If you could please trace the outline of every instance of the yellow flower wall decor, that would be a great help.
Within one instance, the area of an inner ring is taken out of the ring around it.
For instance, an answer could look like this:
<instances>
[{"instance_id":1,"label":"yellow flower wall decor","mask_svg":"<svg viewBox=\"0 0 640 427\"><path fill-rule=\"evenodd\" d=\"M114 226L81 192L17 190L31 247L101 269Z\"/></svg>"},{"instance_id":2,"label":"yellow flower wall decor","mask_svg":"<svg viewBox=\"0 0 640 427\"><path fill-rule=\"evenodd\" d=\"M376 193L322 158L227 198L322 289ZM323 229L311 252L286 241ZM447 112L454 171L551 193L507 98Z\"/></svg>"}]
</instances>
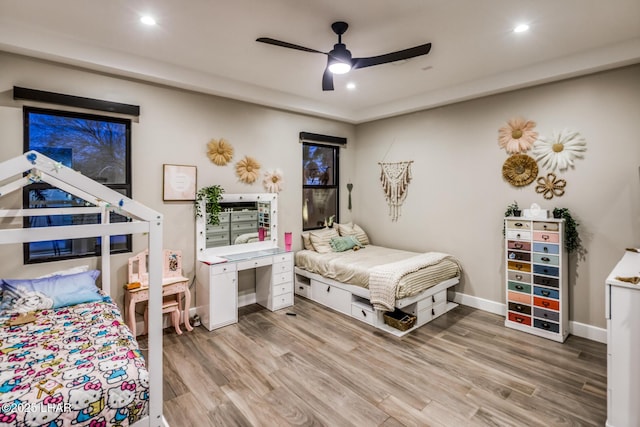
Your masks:
<instances>
[{"instance_id":1,"label":"yellow flower wall decor","mask_svg":"<svg viewBox=\"0 0 640 427\"><path fill-rule=\"evenodd\" d=\"M548 200L553 198L555 196L559 197L564 195L566 185L566 181L563 179L558 179L554 173L550 173L545 177L540 177L537 181L536 192L543 195L544 198Z\"/></svg>"},{"instance_id":2,"label":"yellow flower wall decor","mask_svg":"<svg viewBox=\"0 0 640 427\"><path fill-rule=\"evenodd\" d=\"M236 174L241 181L247 184L251 184L255 182L259 177L260 165L256 160L246 155L244 158L236 163Z\"/></svg>"},{"instance_id":3,"label":"yellow flower wall decor","mask_svg":"<svg viewBox=\"0 0 640 427\"><path fill-rule=\"evenodd\" d=\"M583 157L583 154L586 150L586 141L578 132L567 129L564 129L558 132L554 131L552 137L548 138L542 137L534 144L532 154L540 164L541 166L553 171L557 169L561 170L566 170L570 166L574 166L574 159Z\"/></svg>"},{"instance_id":4,"label":"yellow flower wall decor","mask_svg":"<svg viewBox=\"0 0 640 427\"><path fill-rule=\"evenodd\" d=\"M274 170L269 170L265 172L263 181L263 185L266 191L272 193L278 193L282 190L284 182L283 177L283 172L279 168Z\"/></svg>"},{"instance_id":5,"label":"yellow flower wall decor","mask_svg":"<svg viewBox=\"0 0 640 427\"><path fill-rule=\"evenodd\" d=\"M508 121L507 125L500 128L498 142L500 148L505 148L508 153L513 154L522 153L529 150L538 137L538 132L534 131L536 123L519 117Z\"/></svg>"},{"instance_id":6,"label":"yellow flower wall decor","mask_svg":"<svg viewBox=\"0 0 640 427\"><path fill-rule=\"evenodd\" d=\"M515 186L525 186L531 183L538 175L538 167L534 159L527 155L523 154L514 154L505 161L502 168L502 173L505 180Z\"/></svg>"},{"instance_id":7,"label":"yellow flower wall decor","mask_svg":"<svg viewBox=\"0 0 640 427\"><path fill-rule=\"evenodd\" d=\"M234 150L227 140L221 138L220 140L213 139L207 144L208 152L208 156L211 161L215 164L219 166L224 166L233 158Z\"/></svg>"}]
</instances>

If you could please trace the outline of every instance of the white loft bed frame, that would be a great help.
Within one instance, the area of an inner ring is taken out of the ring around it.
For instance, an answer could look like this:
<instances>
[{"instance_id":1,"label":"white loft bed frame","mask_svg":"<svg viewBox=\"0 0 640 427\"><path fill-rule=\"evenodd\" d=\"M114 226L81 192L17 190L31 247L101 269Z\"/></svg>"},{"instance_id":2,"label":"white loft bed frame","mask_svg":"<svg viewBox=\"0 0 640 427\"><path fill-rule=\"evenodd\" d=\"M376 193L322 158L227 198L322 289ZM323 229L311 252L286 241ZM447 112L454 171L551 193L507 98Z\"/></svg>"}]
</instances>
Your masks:
<instances>
[{"instance_id":1,"label":"white loft bed frame","mask_svg":"<svg viewBox=\"0 0 640 427\"><path fill-rule=\"evenodd\" d=\"M31 183L34 177L40 182L44 182L91 203L94 207L19 209L0 209L0 220L30 216L100 214L102 219L101 224L22 228L22 219L19 225L7 229L5 221L0 221L0 244L10 244L71 238L81 238L101 236L101 251L102 290L111 296L110 265L110 236L115 235L148 233L150 294L149 299L149 352L148 357L149 383L149 415L132 425L136 427L148 426L155 427L168 426L163 416L162 333L162 228L163 218L161 214L51 159L36 151L29 151L17 157L0 163L0 183L18 177L13 181L0 186L0 198ZM109 223L109 211L114 211L130 218L132 222Z\"/></svg>"}]
</instances>

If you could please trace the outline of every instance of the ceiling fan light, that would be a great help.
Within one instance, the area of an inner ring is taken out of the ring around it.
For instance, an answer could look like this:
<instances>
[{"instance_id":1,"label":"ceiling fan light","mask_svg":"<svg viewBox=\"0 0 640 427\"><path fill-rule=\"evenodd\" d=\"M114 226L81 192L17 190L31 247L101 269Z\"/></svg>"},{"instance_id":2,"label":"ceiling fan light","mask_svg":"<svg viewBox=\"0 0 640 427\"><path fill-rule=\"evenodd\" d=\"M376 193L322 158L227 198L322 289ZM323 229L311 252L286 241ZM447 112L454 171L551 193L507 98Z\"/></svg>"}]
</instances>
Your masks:
<instances>
[{"instance_id":1,"label":"ceiling fan light","mask_svg":"<svg viewBox=\"0 0 640 427\"><path fill-rule=\"evenodd\" d=\"M351 65L343 62L335 61L328 66L329 70L330 71L334 74L344 74L348 73L351 69Z\"/></svg>"}]
</instances>

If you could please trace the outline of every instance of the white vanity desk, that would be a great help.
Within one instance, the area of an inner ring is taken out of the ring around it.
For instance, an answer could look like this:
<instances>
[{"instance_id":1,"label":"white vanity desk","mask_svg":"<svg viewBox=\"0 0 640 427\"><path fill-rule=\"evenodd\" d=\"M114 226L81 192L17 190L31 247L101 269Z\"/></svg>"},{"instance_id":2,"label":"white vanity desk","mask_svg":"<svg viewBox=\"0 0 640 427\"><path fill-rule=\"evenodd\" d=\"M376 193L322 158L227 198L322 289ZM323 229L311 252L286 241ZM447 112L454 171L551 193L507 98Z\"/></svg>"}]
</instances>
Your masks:
<instances>
[{"instance_id":1,"label":"white vanity desk","mask_svg":"<svg viewBox=\"0 0 640 427\"><path fill-rule=\"evenodd\" d=\"M261 214L268 210L269 218L269 227L264 241L257 241L220 247L207 247L207 226L205 218L197 218L196 225L197 265L196 270L196 310L203 324L209 331L238 322L238 271L255 269L255 302L272 311L278 310L293 305L293 253L277 247L277 194L263 193L260 194L234 194L224 195L221 206L230 206L254 202L260 203Z\"/></svg>"}]
</instances>

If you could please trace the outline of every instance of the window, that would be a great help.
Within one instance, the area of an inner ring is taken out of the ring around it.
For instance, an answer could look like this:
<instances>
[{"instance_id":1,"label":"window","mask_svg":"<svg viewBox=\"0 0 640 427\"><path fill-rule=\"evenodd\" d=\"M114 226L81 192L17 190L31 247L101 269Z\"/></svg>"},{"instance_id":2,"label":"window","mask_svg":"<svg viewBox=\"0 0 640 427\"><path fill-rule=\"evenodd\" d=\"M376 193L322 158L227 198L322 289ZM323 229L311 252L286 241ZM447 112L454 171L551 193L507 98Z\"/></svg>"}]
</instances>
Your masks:
<instances>
[{"instance_id":1,"label":"window","mask_svg":"<svg viewBox=\"0 0 640 427\"><path fill-rule=\"evenodd\" d=\"M303 142L303 230L321 228L332 216L334 221L338 223L339 201L338 189L339 185L339 147L335 146Z\"/></svg>"},{"instance_id":2,"label":"window","mask_svg":"<svg viewBox=\"0 0 640 427\"><path fill-rule=\"evenodd\" d=\"M25 107L24 112L24 151L35 150L131 198L131 175L130 148L131 120L102 116ZM24 243L24 263L34 263L101 255L101 237ZM28 208L44 208L94 206L87 202L61 190L44 183L33 183L23 189L23 207ZM24 227L41 227L78 224L96 224L100 222L100 215L57 215L25 218ZM131 235L111 236L111 253L131 252ZM127 218L112 212L110 218L111 222L127 221Z\"/></svg>"}]
</instances>

